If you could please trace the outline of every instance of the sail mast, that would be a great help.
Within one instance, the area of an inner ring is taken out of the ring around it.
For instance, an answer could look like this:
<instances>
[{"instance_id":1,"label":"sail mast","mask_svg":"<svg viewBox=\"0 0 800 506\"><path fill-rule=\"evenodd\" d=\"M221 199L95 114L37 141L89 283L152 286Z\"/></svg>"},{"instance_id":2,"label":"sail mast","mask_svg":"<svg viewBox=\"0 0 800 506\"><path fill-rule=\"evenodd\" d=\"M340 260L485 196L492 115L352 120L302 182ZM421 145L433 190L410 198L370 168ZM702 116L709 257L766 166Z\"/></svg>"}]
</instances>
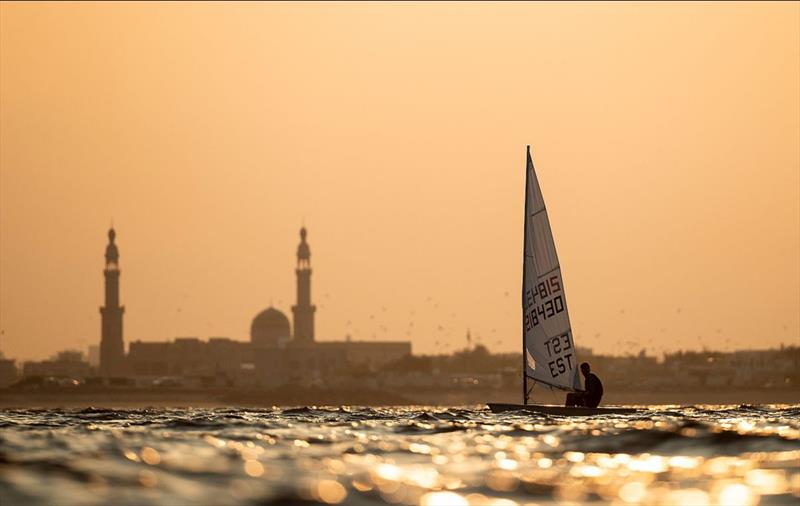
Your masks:
<instances>
[{"instance_id":1,"label":"sail mast","mask_svg":"<svg viewBox=\"0 0 800 506\"><path fill-rule=\"evenodd\" d=\"M525 320L524 316L526 308L525 299L525 276L527 261L526 247L528 239L527 235L528 227L528 214L529 176L528 165L530 158L530 145L527 145L527 149L525 187L525 208L523 250L523 271L521 291L521 300L523 316L521 320L522 328L522 367L523 383L523 404L528 405L529 395L527 380L528 380L526 355L527 353L525 336L526 336Z\"/></svg>"}]
</instances>

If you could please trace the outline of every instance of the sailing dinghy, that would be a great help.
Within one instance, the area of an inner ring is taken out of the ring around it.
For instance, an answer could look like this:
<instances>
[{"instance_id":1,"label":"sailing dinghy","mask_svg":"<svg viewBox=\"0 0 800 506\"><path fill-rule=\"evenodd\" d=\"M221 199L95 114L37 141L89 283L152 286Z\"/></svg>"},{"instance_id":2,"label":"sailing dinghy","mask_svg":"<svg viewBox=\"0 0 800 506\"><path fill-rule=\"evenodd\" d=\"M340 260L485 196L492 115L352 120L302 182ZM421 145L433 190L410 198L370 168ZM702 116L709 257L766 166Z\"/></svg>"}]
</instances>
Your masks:
<instances>
[{"instance_id":1,"label":"sailing dinghy","mask_svg":"<svg viewBox=\"0 0 800 506\"><path fill-rule=\"evenodd\" d=\"M604 414L619 414L636 413L636 409L617 407L599 407L595 408L529 404L530 391L528 381L532 382L531 388L537 383L553 388L569 392L580 391L579 367L564 292L564 285L547 212L540 187L535 173L529 146L527 150L522 297L523 404L507 404L491 403L487 405L494 413L521 410L543 414L567 416L586 416Z\"/></svg>"}]
</instances>

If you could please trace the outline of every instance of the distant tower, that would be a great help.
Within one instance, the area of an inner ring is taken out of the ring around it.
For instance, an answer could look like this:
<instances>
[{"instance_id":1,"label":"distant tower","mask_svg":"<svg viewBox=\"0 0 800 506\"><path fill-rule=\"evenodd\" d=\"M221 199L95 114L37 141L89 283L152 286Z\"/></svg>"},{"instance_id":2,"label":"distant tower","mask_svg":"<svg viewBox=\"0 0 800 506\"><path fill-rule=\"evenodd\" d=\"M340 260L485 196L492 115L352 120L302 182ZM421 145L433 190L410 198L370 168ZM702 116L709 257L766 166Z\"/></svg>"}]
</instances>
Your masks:
<instances>
[{"instance_id":1,"label":"distant tower","mask_svg":"<svg viewBox=\"0 0 800 506\"><path fill-rule=\"evenodd\" d=\"M100 371L103 376L111 376L124 374L124 366L123 319L124 307L119 305L119 280L120 272L118 264L119 253L114 241L116 234L112 227L108 232L109 241L105 254L106 263L104 271L105 283L105 305L100 308L101 318Z\"/></svg>"},{"instance_id":2,"label":"distant tower","mask_svg":"<svg viewBox=\"0 0 800 506\"><path fill-rule=\"evenodd\" d=\"M301 241L297 251L297 266L296 270L297 282L297 303L292 308L294 323L294 338L297 343L314 343L314 315L316 308L311 302L311 277L312 271L310 265L310 250L306 240L307 231L304 226L300 231Z\"/></svg>"}]
</instances>

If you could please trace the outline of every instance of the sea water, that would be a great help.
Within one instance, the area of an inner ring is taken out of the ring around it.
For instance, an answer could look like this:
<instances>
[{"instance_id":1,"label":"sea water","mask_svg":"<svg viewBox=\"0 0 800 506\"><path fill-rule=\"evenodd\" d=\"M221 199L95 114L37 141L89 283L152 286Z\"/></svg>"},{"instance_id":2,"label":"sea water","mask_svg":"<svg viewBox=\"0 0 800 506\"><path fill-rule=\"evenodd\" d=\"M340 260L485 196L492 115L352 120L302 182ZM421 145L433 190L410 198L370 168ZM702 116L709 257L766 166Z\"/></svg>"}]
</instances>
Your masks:
<instances>
[{"instance_id":1,"label":"sea water","mask_svg":"<svg viewBox=\"0 0 800 506\"><path fill-rule=\"evenodd\" d=\"M515 413L491 414L485 407L431 408L309 407L292 409L25 409L0 411L0 503L4 505L142 505L234 505L300 503L339 504L421 504L425 505L606 503L617 504L763 505L800 503L800 406L652 406L637 414L572 418Z\"/></svg>"}]
</instances>

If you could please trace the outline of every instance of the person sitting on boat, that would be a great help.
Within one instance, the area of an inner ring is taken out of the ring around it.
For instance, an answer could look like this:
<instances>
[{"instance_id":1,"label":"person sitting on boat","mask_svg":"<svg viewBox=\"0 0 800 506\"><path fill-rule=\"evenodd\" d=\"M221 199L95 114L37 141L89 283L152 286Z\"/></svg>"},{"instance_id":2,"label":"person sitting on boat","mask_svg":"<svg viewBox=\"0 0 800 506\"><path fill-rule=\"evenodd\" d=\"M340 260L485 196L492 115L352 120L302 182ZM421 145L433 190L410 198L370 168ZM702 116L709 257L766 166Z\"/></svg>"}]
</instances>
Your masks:
<instances>
[{"instance_id":1,"label":"person sitting on boat","mask_svg":"<svg viewBox=\"0 0 800 506\"><path fill-rule=\"evenodd\" d=\"M603 387L601 381L595 374L591 373L590 364L584 361L580 366L580 370L584 377L584 390L582 391L567 394L566 403L567 407L575 406L588 407L594 408L598 406L601 400L603 393Z\"/></svg>"}]
</instances>

